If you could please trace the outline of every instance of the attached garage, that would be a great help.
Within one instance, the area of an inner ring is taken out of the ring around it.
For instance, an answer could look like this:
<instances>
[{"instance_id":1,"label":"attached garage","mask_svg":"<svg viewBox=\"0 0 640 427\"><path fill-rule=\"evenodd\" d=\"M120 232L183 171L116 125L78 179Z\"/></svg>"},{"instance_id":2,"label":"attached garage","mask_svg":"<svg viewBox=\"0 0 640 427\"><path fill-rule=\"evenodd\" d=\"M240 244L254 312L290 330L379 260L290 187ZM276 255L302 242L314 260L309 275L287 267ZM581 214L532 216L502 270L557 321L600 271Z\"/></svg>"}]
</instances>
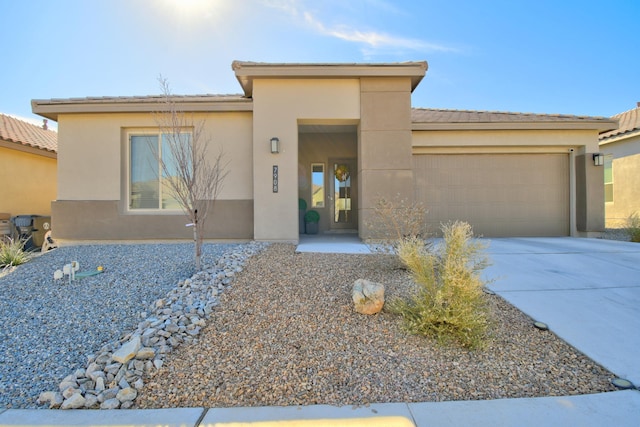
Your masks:
<instances>
[{"instance_id":1,"label":"attached garage","mask_svg":"<svg viewBox=\"0 0 640 427\"><path fill-rule=\"evenodd\" d=\"M416 199L424 204L428 211L427 220L432 231L437 231L440 224L453 220L462 220L472 224L475 234L490 237L513 236L568 236L570 232L570 179L569 154L551 153L547 154L418 154L413 156L415 189Z\"/></svg>"}]
</instances>

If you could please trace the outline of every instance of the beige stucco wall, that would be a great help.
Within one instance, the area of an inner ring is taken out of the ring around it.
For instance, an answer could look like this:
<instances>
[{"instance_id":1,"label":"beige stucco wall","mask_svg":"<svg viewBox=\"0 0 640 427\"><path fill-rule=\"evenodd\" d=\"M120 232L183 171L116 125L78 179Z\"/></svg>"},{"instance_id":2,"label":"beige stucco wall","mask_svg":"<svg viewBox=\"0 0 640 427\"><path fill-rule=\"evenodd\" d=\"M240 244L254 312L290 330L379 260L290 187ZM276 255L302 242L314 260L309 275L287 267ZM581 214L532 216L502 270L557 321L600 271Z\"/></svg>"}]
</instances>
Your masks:
<instances>
[{"instance_id":1,"label":"beige stucco wall","mask_svg":"<svg viewBox=\"0 0 640 427\"><path fill-rule=\"evenodd\" d=\"M56 169L57 158L48 157L37 154L0 146L0 213L7 213L13 216L18 215L42 215L49 216L51 212L51 201L55 199L57 190Z\"/></svg>"},{"instance_id":2,"label":"beige stucco wall","mask_svg":"<svg viewBox=\"0 0 640 427\"><path fill-rule=\"evenodd\" d=\"M605 210L606 226L614 228L625 226L629 215L635 212L640 214L640 135L629 138L624 138L614 142L601 145L601 153L613 156L612 166L613 178L613 202L605 202Z\"/></svg>"},{"instance_id":3,"label":"beige stucco wall","mask_svg":"<svg viewBox=\"0 0 640 427\"><path fill-rule=\"evenodd\" d=\"M409 78L362 78L360 138L358 142L359 230L360 237L364 239L373 239L381 237L372 226L374 214L373 209L380 198L391 200L399 199L410 203L414 200L412 159L411 154L412 135L411 130L411 82Z\"/></svg>"},{"instance_id":4,"label":"beige stucco wall","mask_svg":"<svg viewBox=\"0 0 640 427\"><path fill-rule=\"evenodd\" d=\"M255 79L253 85L253 137L254 239L259 240L298 241L298 124L355 124L360 117L360 85L358 79L307 79L303 80L289 79ZM279 174L279 186L277 194L272 191L272 173L274 164L278 166ZM279 137L281 149L279 154L270 154L269 140L273 137Z\"/></svg>"},{"instance_id":5,"label":"beige stucco wall","mask_svg":"<svg viewBox=\"0 0 640 427\"><path fill-rule=\"evenodd\" d=\"M593 130L460 130L439 131L435 129L427 131L414 131L412 135L414 152L420 151L421 148L447 147L446 151L450 151L449 147L464 147L464 151L468 152L476 147L482 147L481 151L490 151L492 147L501 147L499 151L503 151L505 147L518 147L518 151L522 151L523 146L540 151L546 151L553 150L553 147L559 147L563 150L581 147L587 152L598 152L597 131Z\"/></svg>"},{"instance_id":6,"label":"beige stucco wall","mask_svg":"<svg viewBox=\"0 0 640 427\"><path fill-rule=\"evenodd\" d=\"M603 167L593 166L592 154L598 152L598 130L570 130L566 129L530 130L418 130L413 132L413 154L437 154L476 153L480 154L497 153L509 154L514 153L568 153L571 164L569 166L569 176L570 231L571 235L589 235L603 231L604 225L604 212L602 204L604 189L602 182Z\"/></svg>"},{"instance_id":7,"label":"beige stucco wall","mask_svg":"<svg viewBox=\"0 0 640 427\"><path fill-rule=\"evenodd\" d=\"M184 216L180 211L152 213L128 210L128 137L130 132L158 129L157 122L150 113L125 113L119 114L68 114L59 116L59 153L58 176L59 188L56 201L53 205L53 222L58 224L53 234L59 238L164 238L173 237L190 238L190 230L184 227ZM186 115L194 123L204 123L201 140L209 142L208 155L212 162L221 148L228 163L228 174L218 198L220 209L214 210L214 216L219 214L233 219L228 228L211 226L207 238L226 237L229 230L239 230L238 237L251 237L244 229L252 229L253 203L252 120L250 112L214 112L216 113ZM181 231L170 231L167 227L176 227ZM244 209L234 215L233 209ZM207 219L214 223L216 217Z\"/></svg>"},{"instance_id":8,"label":"beige stucco wall","mask_svg":"<svg viewBox=\"0 0 640 427\"><path fill-rule=\"evenodd\" d=\"M59 184L58 200L119 200L122 195L122 181L126 175L126 146L128 133L147 129L152 130L157 129L157 123L151 114L83 114L61 115L59 119L59 153L58 174ZM251 142L252 134L250 113L229 113L218 112L209 114L192 114L193 123L204 122L202 140L211 140L208 152L210 160L214 160L221 147L224 152L224 158L229 161L229 172L220 196L221 199L250 199L252 195L252 179Z\"/></svg>"}]
</instances>

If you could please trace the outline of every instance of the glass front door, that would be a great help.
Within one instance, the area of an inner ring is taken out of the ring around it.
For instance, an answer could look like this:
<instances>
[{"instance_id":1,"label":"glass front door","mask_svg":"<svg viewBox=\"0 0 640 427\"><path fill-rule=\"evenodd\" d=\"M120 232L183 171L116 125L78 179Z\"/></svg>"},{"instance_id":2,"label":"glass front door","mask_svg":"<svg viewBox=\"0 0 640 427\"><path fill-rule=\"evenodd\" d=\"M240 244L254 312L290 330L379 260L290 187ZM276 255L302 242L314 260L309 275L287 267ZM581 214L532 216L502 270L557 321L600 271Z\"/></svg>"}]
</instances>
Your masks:
<instances>
[{"instance_id":1,"label":"glass front door","mask_svg":"<svg viewBox=\"0 0 640 427\"><path fill-rule=\"evenodd\" d=\"M331 165L331 196L332 201L331 206L332 210L331 217L331 229L357 229L356 178L355 160L351 159L331 159L329 164Z\"/></svg>"}]
</instances>

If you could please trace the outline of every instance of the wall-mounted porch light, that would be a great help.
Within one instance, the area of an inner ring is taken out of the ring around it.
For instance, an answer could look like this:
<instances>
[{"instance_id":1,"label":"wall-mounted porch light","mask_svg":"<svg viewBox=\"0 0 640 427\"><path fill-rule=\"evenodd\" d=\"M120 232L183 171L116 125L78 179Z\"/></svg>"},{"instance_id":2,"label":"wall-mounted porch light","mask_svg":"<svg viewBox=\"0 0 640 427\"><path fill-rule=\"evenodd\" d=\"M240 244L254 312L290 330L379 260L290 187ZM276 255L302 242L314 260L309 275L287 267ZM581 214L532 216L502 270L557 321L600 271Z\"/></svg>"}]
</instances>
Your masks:
<instances>
[{"instance_id":1,"label":"wall-mounted porch light","mask_svg":"<svg viewBox=\"0 0 640 427\"><path fill-rule=\"evenodd\" d=\"M279 138L275 137L273 137L272 139L271 137L270 143L271 153L275 154L279 153L280 149Z\"/></svg>"},{"instance_id":2,"label":"wall-mounted porch light","mask_svg":"<svg viewBox=\"0 0 640 427\"><path fill-rule=\"evenodd\" d=\"M603 166L604 164L604 155L600 153L594 153L593 156L593 161L595 166Z\"/></svg>"}]
</instances>

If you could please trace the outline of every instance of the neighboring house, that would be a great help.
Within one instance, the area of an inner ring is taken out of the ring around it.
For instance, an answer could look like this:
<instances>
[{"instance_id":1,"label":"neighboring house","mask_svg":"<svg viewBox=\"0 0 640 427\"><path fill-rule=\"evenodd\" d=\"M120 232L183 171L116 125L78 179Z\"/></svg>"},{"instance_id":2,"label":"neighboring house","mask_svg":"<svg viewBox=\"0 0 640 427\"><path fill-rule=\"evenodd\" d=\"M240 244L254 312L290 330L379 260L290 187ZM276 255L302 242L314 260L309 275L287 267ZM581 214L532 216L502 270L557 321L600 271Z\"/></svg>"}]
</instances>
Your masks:
<instances>
[{"instance_id":1,"label":"neighboring house","mask_svg":"<svg viewBox=\"0 0 640 427\"><path fill-rule=\"evenodd\" d=\"M57 188L57 133L51 130L46 129L46 122L40 127L4 114L0 114L0 212L13 216L22 215L51 215L51 202L56 198Z\"/></svg>"},{"instance_id":2,"label":"neighboring house","mask_svg":"<svg viewBox=\"0 0 640 427\"><path fill-rule=\"evenodd\" d=\"M379 237L370 221L379 198L424 201L433 230L442 222L459 219L472 223L475 233L490 236L589 236L604 230L602 166L594 166L593 153L598 152L598 133L617 127L615 120L593 117L421 109L411 108L411 94L426 74L427 62L368 64L274 64L235 61L231 66L245 94L227 95L174 96L178 108L193 115L194 120L204 120L213 156L222 148L231 168L216 202L214 215L207 223L207 238L240 238L275 241L298 241L298 198L306 199L308 207L321 213L320 232L357 232L362 239ZM161 96L110 97L32 100L33 112L58 122L60 151L57 200L52 204L55 237L70 239L190 238L183 213L171 207L151 164L149 139L159 144L161 136L152 113L163 107ZM279 139L279 149L272 153L272 138Z\"/></svg>"},{"instance_id":3,"label":"neighboring house","mask_svg":"<svg viewBox=\"0 0 640 427\"><path fill-rule=\"evenodd\" d=\"M600 150L605 156L604 168L605 172L605 211L606 227L617 228L625 225L628 217L634 212L640 214L640 101L636 108L616 115L611 118L618 120L619 128L600 134Z\"/></svg>"}]
</instances>

